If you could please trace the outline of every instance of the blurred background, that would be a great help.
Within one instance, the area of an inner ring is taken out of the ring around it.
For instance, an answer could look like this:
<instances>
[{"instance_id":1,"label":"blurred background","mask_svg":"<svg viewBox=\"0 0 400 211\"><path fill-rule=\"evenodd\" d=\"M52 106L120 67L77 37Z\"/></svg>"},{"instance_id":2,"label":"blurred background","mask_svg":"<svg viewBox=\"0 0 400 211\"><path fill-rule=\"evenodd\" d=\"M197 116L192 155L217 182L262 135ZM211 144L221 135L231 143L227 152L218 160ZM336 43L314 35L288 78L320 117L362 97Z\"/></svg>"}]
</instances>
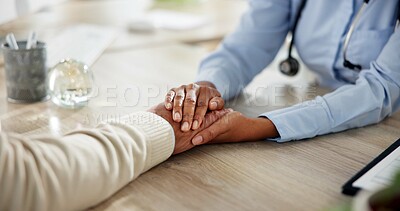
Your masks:
<instances>
[{"instance_id":1,"label":"blurred background","mask_svg":"<svg viewBox=\"0 0 400 211\"><path fill-rule=\"evenodd\" d=\"M151 44L157 42L183 41L187 43L201 43L207 47L214 48L216 43L226 34L233 29L247 5L246 0L127 0L2 0L0 11L0 37L4 38L5 34L11 31L15 33L18 39L23 39L29 31L35 30L43 40L54 36L63 28L80 23L106 25L121 30L114 47ZM165 14L165 11L174 13Z\"/></svg>"},{"instance_id":2,"label":"blurred background","mask_svg":"<svg viewBox=\"0 0 400 211\"><path fill-rule=\"evenodd\" d=\"M204 47L209 51L215 49L223 37L234 29L247 6L247 0L118 0L2 0L0 7L0 42L3 44L6 34L13 32L18 40L25 40L30 31L34 31L38 34L39 40L51 43L54 38L63 34L65 30L83 24L94 26L108 27L116 32L112 44L107 45L106 51L115 51L163 45L163 44L180 43ZM0 49L0 65L3 63ZM83 36L79 42L86 42ZM101 31L91 33L102 33Z\"/></svg>"},{"instance_id":3,"label":"blurred background","mask_svg":"<svg viewBox=\"0 0 400 211\"><path fill-rule=\"evenodd\" d=\"M95 76L95 80L98 86L98 92L89 105L90 108L99 108L103 113L110 104L108 94L108 88L137 85L142 90L148 90L149 85L157 86L157 92L147 94L155 97L145 102L140 102L133 107L119 106L124 103L117 103L119 109L111 109L120 111L145 110L149 106L163 101L164 95L170 88L190 83L194 80L199 63L204 57L216 48L225 35L233 31L239 22L241 16L248 8L248 0L3 0L0 9L0 36L2 40L8 33L13 32L18 40L26 40L29 32L34 31L38 34L38 39L45 42L47 46L48 57L47 62L49 67L53 67L60 60L66 58L72 58L83 62L89 65ZM246 99L238 102L249 102L257 105L259 109L264 111L283 107L310 99L327 91L318 92L310 88L309 82L315 80L309 70L302 71L295 77L286 77L278 71L278 62L287 55L287 51L284 47L278 54L277 59L268 67L269 71L265 71L254 79L252 83L244 90L240 98ZM245 103L241 104L237 103L230 106L245 113L250 116L257 116L259 111ZM259 96L272 96L282 92L286 95L301 94L301 98L295 97L287 103L280 102L278 97L273 97L263 100ZM19 107L16 105L11 106L0 99L0 114L5 113ZM123 96L123 101L133 102L122 90L117 101ZM0 95L5 89L4 83L0 88ZM0 67L4 63L0 58ZM142 93L141 99L146 99ZM109 70L115 74L110 75ZM132 95L132 99L138 97Z\"/></svg>"}]
</instances>

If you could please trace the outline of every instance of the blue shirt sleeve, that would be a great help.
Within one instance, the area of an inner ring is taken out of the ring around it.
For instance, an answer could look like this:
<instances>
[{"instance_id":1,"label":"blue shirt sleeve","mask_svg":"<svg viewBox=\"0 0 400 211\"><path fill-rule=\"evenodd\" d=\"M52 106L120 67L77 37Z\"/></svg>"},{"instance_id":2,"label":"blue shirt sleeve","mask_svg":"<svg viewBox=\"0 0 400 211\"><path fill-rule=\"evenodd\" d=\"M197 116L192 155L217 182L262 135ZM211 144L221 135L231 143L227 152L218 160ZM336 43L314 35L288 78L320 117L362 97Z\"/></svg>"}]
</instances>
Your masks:
<instances>
[{"instance_id":1,"label":"blue shirt sleeve","mask_svg":"<svg viewBox=\"0 0 400 211\"><path fill-rule=\"evenodd\" d=\"M315 100L309 101L287 108L265 113L262 115L270 119L275 125L281 137L273 140L280 142L308 138L324 134L341 131L351 128L360 127L376 123L400 109L400 51L400 28L391 37L376 60L371 63L369 69L361 71L359 78L354 85L346 85L341 87L333 92L321 97L317 97Z\"/></svg>"},{"instance_id":2,"label":"blue shirt sleeve","mask_svg":"<svg viewBox=\"0 0 400 211\"><path fill-rule=\"evenodd\" d=\"M222 95L226 99L236 96L247 84L273 60L282 45L289 30L291 19L291 1L273 0L250 0L250 10L242 16L241 22L236 30L224 39L218 50L203 60L200 66L196 81L209 81L215 84Z\"/></svg>"}]
</instances>

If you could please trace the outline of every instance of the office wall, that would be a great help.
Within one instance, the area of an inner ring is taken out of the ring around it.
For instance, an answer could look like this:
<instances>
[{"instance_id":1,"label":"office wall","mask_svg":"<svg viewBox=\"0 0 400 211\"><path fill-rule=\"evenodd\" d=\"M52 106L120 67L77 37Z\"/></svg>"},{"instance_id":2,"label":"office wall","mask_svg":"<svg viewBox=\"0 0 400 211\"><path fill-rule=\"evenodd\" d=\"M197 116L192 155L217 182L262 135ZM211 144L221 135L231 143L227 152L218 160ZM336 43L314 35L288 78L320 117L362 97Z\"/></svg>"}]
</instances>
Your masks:
<instances>
[{"instance_id":1,"label":"office wall","mask_svg":"<svg viewBox=\"0 0 400 211\"><path fill-rule=\"evenodd\" d=\"M15 0L1 0L0 7L0 24L7 22L17 17L17 14Z\"/></svg>"},{"instance_id":2,"label":"office wall","mask_svg":"<svg viewBox=\"0 0 400 211\"><path fill-rule=\"evenodd\" d=\"M43 8L43 7L50 6L67 0L16 0L19 1L25 1L29 6L29 12L34 12Z\"/></svg>"},{"instance_id":3,"label":"office wall","mask_svg":"<svg viewBox=\"0 0 400 211\"><path fill-rule=\"evenodd\" d=\"M0 24L2 24L12 20L18 17L29 13L38 11L44 7L53 5L67 0L1 0L0 7Z\"/></svg>"}]
</instances>

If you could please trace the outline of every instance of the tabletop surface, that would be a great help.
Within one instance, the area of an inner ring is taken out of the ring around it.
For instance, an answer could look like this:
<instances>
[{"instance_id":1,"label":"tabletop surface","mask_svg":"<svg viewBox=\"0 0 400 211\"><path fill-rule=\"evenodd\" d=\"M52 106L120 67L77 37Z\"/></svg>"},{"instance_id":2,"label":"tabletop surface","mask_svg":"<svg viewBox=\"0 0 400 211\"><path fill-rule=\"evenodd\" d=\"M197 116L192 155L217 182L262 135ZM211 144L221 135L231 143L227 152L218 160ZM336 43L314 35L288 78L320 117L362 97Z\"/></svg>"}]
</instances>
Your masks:
<instances>
[{"instance_id":1,"label":"tabletop surface","mask_svg":"<svg viewBox=\"0 0 400 211\"><path fill-rule=\"evenodd\" d=\"M334 207L350 201L350 198L341 194L341 186L352 176L392 143L400 137L400 113L397 113L378 124L366 127L304 140L285 143L281 144L267 141L231 144L208 145L195 148L187 152L174 156L139 177L110 198L92 209L97 210L281 210L319 210ZM76 110L65 109L56 106L50 101L32 104L13 104L7 102L4 71L4 67L0 67L0 120L2 132L15 132L25 134L50 133L56 135L60 135L78 126L93 126L101 121L121 116L132 112L145 110L162 101L165 93L171 87L191 82L195 76L198 63L208 52L203 48L186 44L189 39L181 39L182 34L171 32L161 32L141 40L147 45L140 45L136 34L125 33L111 45L91 68L95 75L97 87L95 96L86 107ZM306 70L294 78L286 78L278 73L275 62L254 80L235 101L229 102L228 106L240 111L249 116L254 116L265 111L277 109L310 99L330 91L313 85L313 75ZM0 27L0 31L6 32L13 29L23 31L29 28L45 29L45 23L35 23L48 15L52 18L56 11L63 11L68 14L70 10L77 14L79 9L86 10L89 5L96 5L97 13L79 15L73 19L60 17L47 23L51 26L59 22L63 24L78 23L80 19L89 22L101 23L97 18L101 13L111 16L111 1L73 1L31 16L39 19L25 17ZM218 14L217 8L223 6L234 8L229 16L236 17L243 11L238 9L243 2L228 0L217 0L204 3L198 9L199 14L208 10ZM190 43L197 40L217 38L228 31L208 32L204 27L204 32L207 36L191 36ZM116 1L115 7L120 8L132 1Z\"/></svg>"}]
</instances>

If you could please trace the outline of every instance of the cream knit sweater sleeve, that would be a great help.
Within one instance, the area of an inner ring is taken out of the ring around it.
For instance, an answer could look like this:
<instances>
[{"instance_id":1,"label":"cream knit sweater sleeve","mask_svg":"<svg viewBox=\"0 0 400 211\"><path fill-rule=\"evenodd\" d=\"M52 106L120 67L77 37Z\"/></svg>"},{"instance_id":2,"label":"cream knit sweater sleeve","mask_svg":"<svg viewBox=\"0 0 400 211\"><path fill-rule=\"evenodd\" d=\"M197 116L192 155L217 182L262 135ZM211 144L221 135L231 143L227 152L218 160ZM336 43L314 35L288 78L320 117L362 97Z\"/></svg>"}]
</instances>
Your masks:
<instances>
[{"instance_id":1,"label":"cream knit sweater sleeve","mask_svg":"<svg viewBox=\"0 0 400 211\"><path fill-rule=\"evenodd\" d=\"M144 172L168 158L173 152L175 140L173 129L169 123L162 118L152 113L142 112L132 114L115 122L100 124L97 128L76 130L62 137L56 137L41 135L28 137L15 134L0 134L0 210L13 210L17 211L32 210L42 211L79 210L85 209L97 204L109 197Z\"/></svg>"}]
</instances>

